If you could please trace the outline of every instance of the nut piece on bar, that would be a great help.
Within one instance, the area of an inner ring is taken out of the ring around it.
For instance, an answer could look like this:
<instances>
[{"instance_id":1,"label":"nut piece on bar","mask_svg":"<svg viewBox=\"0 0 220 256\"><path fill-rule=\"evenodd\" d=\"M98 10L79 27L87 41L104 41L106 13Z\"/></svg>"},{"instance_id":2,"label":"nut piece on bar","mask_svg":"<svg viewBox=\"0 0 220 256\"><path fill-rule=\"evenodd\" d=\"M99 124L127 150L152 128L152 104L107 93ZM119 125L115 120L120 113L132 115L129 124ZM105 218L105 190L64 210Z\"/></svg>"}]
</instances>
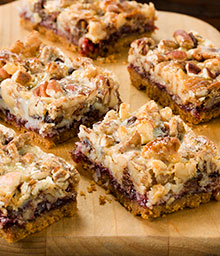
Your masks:
<instances>
[{"instance_id":1,"label":"nut piece on bar","mask_svg":"<svg viewBox=\"0 0 220 256\"><path fill-rule=\"evenodd\" d=\"M109 109L117 109L121 101L119 95L117 78L109 71L94 65L91 59L77 57L72 60L66 56L59 48L45 45L38 38L40 33L34 32L28 36L25 43L18 41L9 49L4 49L0 51L0 115L5 121L14 125L23 130L29 130L37 143L41 143L48 148L77 135L79 124L90 125L100 119Z\"/></svg>"},{"instance_id":2,"label":"nut piece on bar","mask_svg":"<svg viewBox=\"0 0 220 256\"><path fill-rule=\"evenodd\" d=\"M140 89L145 89L149 97L157 101L164 106L170 106L175 113L180 115L186 121L195 124L207 121L220 115L220 49L217 49L209 40L205 39L196 32L190 32L188 33L183 30L178 30L174 32L174 40L161 40L157 45L152 39L144 38L134 41L131 45L128 60L129 64L128 69L132 84Z\"/></svg>"},{"instance_id":3,"label":"nut piece on bar","mask_svg":"<svg viewBox=\"0 0 220 256\"><path fill-rule=\"evenodd\" d=\"M201 136L196 136L192 130L184 123L180 117L172 114L172 110L168 107L160 109L154 101L150 101L134 113L130 113L128 104L121 104L119 112L111 110L106 115L103 121L94 124L92 129L81 125L79 134L80 142L77 142L75 148L71 153L73 160L77 163L76 167L80 172L90 174L97 183L112 192L118 200L124 206L135 215L140 215L144 218L154 218L177 211L186 207L197 207L202 203L206 203L212 198L219 199L220 183L220 160L214 144L205 137Z\"/></svg>"},{"instance_id":4,"label":"nut piece on bar","mask_svg":"<svg viewBox=\"0 0 220 256\"><path fill-rule=\"evenodd\" d=\"M138 37L149 35L156 29L154 22L156 19L155 9L153 4L141 4L134 1L118 0L62 0L24 0L20 12L21 24L28 29L34 29L45 35L49 40L58 41L64 44L69 49L75 51L79 51L82 55L90 57L105 56L111 53L118 52L125 46L129 46L132 41Z\"/></svg>"},{"instance_id":5,"label":"nut piece on bar","mask_svg":"<svg viewBox=\"0 0 220 256\"><path fill-rule=\"evenodd\" d=\"M15 242L33 233L41 230L65 216L73 216L77 209L76 204L77 187L79 180L79 175L75 168L62 159L51 154L44 153L40 148L31 145L30 137L28 133L16 136L13 130L0 125L0 236L10 242Z\"/></svg>"}]
</instances>

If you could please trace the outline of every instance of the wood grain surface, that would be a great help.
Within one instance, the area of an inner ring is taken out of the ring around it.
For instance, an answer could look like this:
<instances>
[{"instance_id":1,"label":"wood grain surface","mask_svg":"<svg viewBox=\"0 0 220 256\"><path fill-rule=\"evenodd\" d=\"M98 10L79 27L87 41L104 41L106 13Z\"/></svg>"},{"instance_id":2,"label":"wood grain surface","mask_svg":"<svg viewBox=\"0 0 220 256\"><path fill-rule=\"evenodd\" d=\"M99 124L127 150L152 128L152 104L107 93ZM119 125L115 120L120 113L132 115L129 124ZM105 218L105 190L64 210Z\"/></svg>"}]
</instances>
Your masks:
<instances>
[{"instance_id":1,"label":"wood grain surface","mask_svg":"<svg viewBox=\"0 0 220 256\"><path fill-rule=\"evenodd\" d=\"M15 255L93 255L182 255L220 255L220 203L214 201L195 209L187 209L153 221L143 220L138 217L134 217L109 195L106 196L113 201L104 205L99 205L99 195L105 195L104 190L96 186L97 190L92 193L87 193L87 188L89 181L85 177L81 177L80 187L79 191L83 191L86 195L86 199L82 196L78 195L78 213L75 217L63 219L41 232L33 235L20 242L13 244L9 244L0 238L0 256ZM174 30L179 28L189 30L194 30L200 32L203 36L207 37L220 47L220 36L219 32L209 25L197 19L187 16L173 13L163 12L159 12L157 24L158 29L153 37L157 40L164 38L170 38ZM18 9L19 2L17 2L0 7L0 48L9 46L18 39L24 39L28 32L19 26ZM133 110L138 108L148 100L147 96L130 85L129 78L125 62L127 55L125 54L116 63L104 64L96 63L102 65L114 71L118 77L121 85L120 92L124 101L130 103ZM214 140L218 149L220 149L220 119L216 119L208 123L195 127L196 133L207 135L210 139ZM64 158L72 164L69 153L73 146L73 142L71 141L49 151ZM69 52L64 50L66 54L73 55Z\"/></svg>"}]
</instances>

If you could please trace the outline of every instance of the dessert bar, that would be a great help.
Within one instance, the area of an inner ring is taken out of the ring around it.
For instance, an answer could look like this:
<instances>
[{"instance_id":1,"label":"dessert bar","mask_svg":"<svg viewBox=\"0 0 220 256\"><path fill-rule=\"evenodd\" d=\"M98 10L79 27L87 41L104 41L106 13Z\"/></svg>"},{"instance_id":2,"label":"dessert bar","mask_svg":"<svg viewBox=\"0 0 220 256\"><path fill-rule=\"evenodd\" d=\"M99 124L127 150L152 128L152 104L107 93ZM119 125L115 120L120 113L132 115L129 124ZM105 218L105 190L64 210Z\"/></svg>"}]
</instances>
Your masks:
<instances>
[{"instance_id":1,"label":"dessert bar","mask_svg":"<svg viewBox=\"0 0 220 256\"><path fill-rule=\"evenodd\" d=\"M0 115L5 121L18 127L22 130L26 130L30 131L36 142L42 144L48 148L77 135L79 124L84 124L88 125L97 121L109 110L113 108L117 109L120 102L118 90L119 85L115 76L109 71L94 65L91 59L77 57L71 60L58 48L45 45L38 39L39 35L38 32L34 32L28 36L25 43L18 41L9 49L4 49L0 51Z\"/></svg>"},{"instance_id":2,"label":"dessert bar","mask_svg":"<svg viewBox=\"0 0 220 256\"><path fill-rule=\"evenodd\" d=\"M75 168L62 159L51 154L45 153L36 146L32 146L29 134L28 133L16 136L13 130L0 125L0 236L10 242L15 242L35 232L39 231L65 216L72 216L76 211L76 203L77 187L79 180L79 175Z\"/></svg>"},{"instance_id":3,"label":"dessert bar","mask_svg":"<svg viewBox=\"0 0 220 256\"><path fill-rule=\"evenodd\" d=\"M214 144L205 137L201 136L196 136L192 130L184 123L180 117L172 114L172 110L168 107L160 109L154 101L150 101L134 113L130 113L129 105L122 103L119 112L112 110L107 113L103 121L94 124L92 129L81 125L79 135L80 141L76 143L75 149L71 152L73 160L77 163L76 168L83 173L90 175L99 184L112 192L120 203L135 215L140 215L144 218L155 218L165 214L177 211L186 207L197 207L202 203L207 203L212 197L219 201L220 181L220 160Z\"/></svg>"},{"instance_id":4,"label":"dessert bar","mask_svg":"<svg viewBox=\"0 0 220 256\"><path fill-rule=\"evenodd\" d=\"M191 123L196 124L207 121L218 116L220 112L220 49L216 48L211 42L195 32L187 32L183 30L178 30L174 32L174 40L161 40L157 45L152 39L144 38L134 41L131 45L129 53L129 63L128 70L130 74L131 81L133 85L140 89L145 89L149 97L157 101L164 106L170 106L175 113L179 114L185 120Z\"/></svg>"},{"instance_id":5,"label":"dessert bar","mask_svg":"<svg viewBox=\"0 0 220 256\"><path fill-rule=\"evenodd\" d=\"M83 55L90 57L104 56L121 50L124 46L128 46L135 38L145 35L150 35L155 29L154 22L156 18L154 6L152 3L148 4L141 4L134 1L116 0L52 0L24 0L20 12L21 24L28 29L33 29L37 30L53 41L59 41L64 44L69 49L73 51L78 51Z\"/></svg>"}]
</instances>

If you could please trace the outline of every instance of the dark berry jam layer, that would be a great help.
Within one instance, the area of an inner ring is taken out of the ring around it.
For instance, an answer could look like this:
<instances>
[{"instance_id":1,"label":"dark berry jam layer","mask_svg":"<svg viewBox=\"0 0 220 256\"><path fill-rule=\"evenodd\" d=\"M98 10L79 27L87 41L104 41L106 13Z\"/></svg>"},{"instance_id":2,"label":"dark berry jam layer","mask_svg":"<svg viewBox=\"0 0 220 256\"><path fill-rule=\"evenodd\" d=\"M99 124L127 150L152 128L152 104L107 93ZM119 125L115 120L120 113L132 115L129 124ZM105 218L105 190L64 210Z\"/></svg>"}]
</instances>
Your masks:
<instances>
[{"instance_id":1,"label":"dark berry jam layer","mask_svg":"<svg viewBox=\"0 0 220 256\"><path fill-rule=\"evenodd\" d=\"M132 201L132 200L137 201L140 206L145 207L146 207L147 197L143 196L138 193L137 193L131 180L130 181L130 176L128 172L125 170L123 174L123 178L122 185L120 185L117 181L111 174L110 170L99 163L91 162L80 150L80 143L77 143L77 146L71 153L73 160L77 163L81 163L83 162L87 164L94 172L95 178L94 176L95 181L97 181L101 182L104 187L110 185L113 189L113 195L115 190L119 192L124 196Z\"/></svg>"}]
</instances>

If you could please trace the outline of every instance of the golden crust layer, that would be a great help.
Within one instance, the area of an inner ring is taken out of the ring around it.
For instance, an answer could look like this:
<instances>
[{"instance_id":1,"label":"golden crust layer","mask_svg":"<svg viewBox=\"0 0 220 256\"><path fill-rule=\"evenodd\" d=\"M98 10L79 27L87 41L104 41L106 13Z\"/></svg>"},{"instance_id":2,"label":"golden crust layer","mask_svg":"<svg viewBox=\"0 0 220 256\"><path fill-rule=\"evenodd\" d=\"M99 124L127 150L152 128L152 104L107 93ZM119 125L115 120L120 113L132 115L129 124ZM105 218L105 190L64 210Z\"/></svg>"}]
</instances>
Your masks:
<instances>
[{"instance_id":1,"label":"golden crust layer","mask_svg":"<svg viewBox=\"0 0 220 256\"><path fill-rule=\"evenodd\" d=\"M8 242L12 243L20 240L23 239L29 235L34 234L32 233L38 232L42 230L48 226L60 220L61 218L66 217L70 217L74 215L76 213L77 209L76 205L76 201L74 202L68 203L61 207L60 208L51 210L45 213L38 217L33 221L27 223L23 226L21 227L17 226L13 226L5 230L0 230L0 237L5 238Z\"/></svg>"}]
</instances>

